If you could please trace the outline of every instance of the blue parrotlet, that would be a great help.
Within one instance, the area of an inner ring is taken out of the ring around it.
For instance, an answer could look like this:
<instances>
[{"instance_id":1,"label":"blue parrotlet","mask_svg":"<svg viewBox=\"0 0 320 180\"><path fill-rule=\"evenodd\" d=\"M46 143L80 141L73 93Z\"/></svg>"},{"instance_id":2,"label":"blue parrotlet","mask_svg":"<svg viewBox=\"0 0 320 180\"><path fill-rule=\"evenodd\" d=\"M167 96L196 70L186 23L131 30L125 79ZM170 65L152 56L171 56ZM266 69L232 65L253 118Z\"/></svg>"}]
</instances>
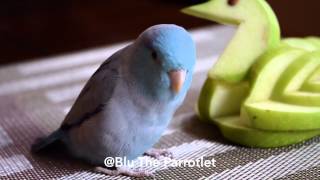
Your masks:
<instances>
[{"instance_id":1,"label":"blue parrotlet","mask_svg":"<svg viewBox=\"0 0 320 180\"><path fill-rule=\"evenodd\" d=\"M120 174L139 177L149 175L151 172L135 171L125 167L116 167L109 169L103 167L105 157L125 157L130 161L144 154L154 156L171 154L163 150L152 149L153 145L157 142L168 125L176 110L182 103L191 84L193 71L196 57L195 45L189 33L182 27L171 24L159 24L147 29L131 44L116 52L104 62L92 76L86 84L60 127L49 136L37 141L31 149L36 152L57 141L64 143L72 155L99 167L95 169L103 173L116 175Z\"/></svg>"}]
</instances>

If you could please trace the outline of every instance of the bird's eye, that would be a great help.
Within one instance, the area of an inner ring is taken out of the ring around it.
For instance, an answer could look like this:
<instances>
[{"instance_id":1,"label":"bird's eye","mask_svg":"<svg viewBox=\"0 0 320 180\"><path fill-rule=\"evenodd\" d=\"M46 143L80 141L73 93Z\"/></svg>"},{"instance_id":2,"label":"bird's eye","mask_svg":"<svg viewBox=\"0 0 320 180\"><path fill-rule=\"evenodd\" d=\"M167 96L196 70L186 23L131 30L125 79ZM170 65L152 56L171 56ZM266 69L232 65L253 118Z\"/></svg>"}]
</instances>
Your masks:
<instances>
[{"instance_id":1,"label":"bird's eye","mask_svg":"<svg viewBox=\"0 0 320 180\"><path fill-rule=\"evenodd\" d=\"M157 53L154 51L152 51L152 55L151 53L153 59L157 59Z\"/></svg>"},{"instance_id":2,"label":"bird's eye","mask_svg":"<svg viewBox=\"0 0 320 180\"><path fill-rule=\"evenodd\" d=\"M156 52L154 51L152 51L151 55L153 60L158 64L162 64L161 63Z\"/></svg>"}]
</instances>

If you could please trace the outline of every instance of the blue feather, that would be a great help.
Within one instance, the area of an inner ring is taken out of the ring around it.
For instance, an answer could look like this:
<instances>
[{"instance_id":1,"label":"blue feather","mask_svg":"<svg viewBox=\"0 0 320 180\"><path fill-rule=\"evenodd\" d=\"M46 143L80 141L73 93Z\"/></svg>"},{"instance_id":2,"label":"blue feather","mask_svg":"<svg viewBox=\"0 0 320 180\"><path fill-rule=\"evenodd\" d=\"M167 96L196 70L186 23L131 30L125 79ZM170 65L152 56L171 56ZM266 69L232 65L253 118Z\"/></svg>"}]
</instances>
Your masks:
<instances>
[{"instance_id":1,"label":"blue feather","mask_svg":"<svg viewBox=\"0 0 320 180\"><path fill-rule=\"evenodd\" d=\"M135 42L120 50L106 60L92 76L78 97L59 129L51 134L43 141L36 146L35 149L40 149L57 140L62 140L74 156L96 165L102 165L105 157L122 157L126 156L129 159L134 159L143 154L147 149L152 147L159 139L171 120L173 115L176 110L182 103L191 84L193 70L195 63L196 56L194 43L188 32L181 27L175 25L165 24L150 27L140 35ZM186 77L183 85L179 92L175 92L170 88L171 80L168 74L173 70L182 70L186 72Z\"/></svg>"}]
</instances>

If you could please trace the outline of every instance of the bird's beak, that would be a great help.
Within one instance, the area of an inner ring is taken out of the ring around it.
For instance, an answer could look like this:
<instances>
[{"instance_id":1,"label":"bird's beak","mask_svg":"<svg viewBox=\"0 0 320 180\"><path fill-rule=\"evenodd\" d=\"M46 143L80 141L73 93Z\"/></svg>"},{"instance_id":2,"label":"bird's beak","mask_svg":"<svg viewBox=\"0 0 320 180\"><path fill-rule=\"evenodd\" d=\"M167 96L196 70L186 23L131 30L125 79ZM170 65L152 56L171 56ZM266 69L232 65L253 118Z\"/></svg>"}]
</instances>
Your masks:
<instances>
[{"instance_id":1,"label":"bird's beak","mask_svg":"<svg viewBox=\"0 0 320 180\"><path fill-rule=\"evenodd\" d=\"M178 93L181 89L182 88L185 81L186 73L186 71L184 70L172 70L168 73L169 75L170 80L171 84L170 87L173 92Z\"/></svg>"}]
</instances>

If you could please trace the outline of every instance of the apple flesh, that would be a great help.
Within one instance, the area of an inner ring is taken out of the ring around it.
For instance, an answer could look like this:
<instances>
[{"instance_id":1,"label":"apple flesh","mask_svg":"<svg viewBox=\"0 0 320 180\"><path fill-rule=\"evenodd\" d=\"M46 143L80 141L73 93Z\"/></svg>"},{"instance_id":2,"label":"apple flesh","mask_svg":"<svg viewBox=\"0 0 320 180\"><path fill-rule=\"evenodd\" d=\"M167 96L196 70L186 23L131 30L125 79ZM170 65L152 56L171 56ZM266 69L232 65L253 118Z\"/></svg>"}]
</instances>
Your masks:
<instances>
[{"instance_id":1,"label":"apple flesh","mask_svg":"<svg viewBox=\"0 0 320 180\"><path fill-rule=\"evenodd\" d=\"M244 104L244 116L250 121L248 124L255 128L260 129L280 131L283 130L299 130L320 129L320 107L304 106L293 105L296 104L308 104L308 99L303 99L303 97L293 96L292 93L286 94L289 91L298 89L306 78L307 80L307 75L313 72L315 68L319 66L320 53L316 51L300 55L305 51L301 51L294 49L282 53L279 49L278 56L276 52L271 52L271 55L276 55L268 57L266 54L259 63L256 69L257 73L248 98ZM286 102L277 102L277 98L281 100L284 96L284 99L293 103L294 104L289 104ZM295 71L299 71L296 77L293 79L290 78L295 75ZM317 96L309 92L309 98ZM315 105L319 102L314 101ZM302 66L304 63L306 67Z\"/></svg>"},{"instance_id":2,"label":"apple flesh","mask_svg":"<svg viewBox=\"0 0 320 180\"><path fill-rule=\"evenodd\" d=\"M284 146L301 142L311 138L315 136L320 135L320 130L298 131L268 131L255 129L242 123L242 121L239 116L232 116L228 117L218 118L213 121L218 125L220 130L224 137L232 142L242 145L252 147L267 148Z\"/></svg>"},{"instance_id":3,"label":"apple flesh","mask_svg":"<svg viewBox=\"0 0 320 180\"><path fill-rule=\"evenodd\" d=\"M209 72L209 77L215 79L231 83L238 82L244 80L249 69L256 60L265 50L278 44L280 40L280 28L276 17L270 6L263 0L243 0L237 1L233 4L228 3L226 0L212 0L202 4L196 5L183 9L183 12L194 16L218 22L224 24L235 25L239 27L235 35L224 51L215 65Z\"/></svg>"},{"instance_id":4,"label":"apple flesh","mask_svg":"<svg viewBox=\"0 0 320 180\"><path fill-rule=\"evenodd\" d=\"M240 112L240 107L244 100L247 96L249 89L249 85L247 82L243 82L235 84L231 84L220 82L210 78L208 78L202 88L197 106L197 112L201 120L208 120L223 116L238 115Z\"/></svg>"},{"instance_id":5,"label":"apple flesh","mask_svg":"<svg viewBox=\"0 0 320 180\"><path fill-rule=\"evenodd\" d=\"M246 114L250 120L250 125L255 128L260 129L278 131L305 130L320 129L320 107L304 106L293 105L280 102L272 101L265 101L261 102L246 103L245 106Z\"/></svg>"},{"instance_id":6,"label":"apple flesh","mask_svg":"<svg viewBox=\"0 0 320 180\"><path fill-rule=\"evenodd\" d=\"M316 37L308 37L303 39L299 38L285 38L285 39L281 41L281 44L289 45L289 46L306 50L307 51L316 51L320 50L320 38ZM315 81L315 79L320 79L320 69L316 71L315 71L310 79L310 80L305 81L301 88L301 91L312 92L320 92L320 82Z\"/></svg>"},{"instance_id":7,"label":"apple flesh","mask_svg":"<svg viewBox=\"0 0 320 180\"><path fill-rule=\"evenodd\" d=\"M251 83L251 91L245 103L255 102L268 100L271 97L273 90L276 85L277 81L290 64L294 61L306 51L298 49L293 48L286 46L282 46L274 49L271 49L265 53L253 67L250 76L252 78Z\"/></svg>"},{"instance_id":8,"label":"apple flesh","mask_svg":"<svg viewBox=\"0 0 320 180\"><path fill-rule=\"evenodd\" d=\"M301 88L301 91L314 92L320 92L320 67L316 69L307 81L305 81Z\"/></svg>"},{"instance_id":9,"label":"apple flesh","mask_svg":"<svg viewBox=\"0 0 320 180\"><path fill-rule=\"evenodd\" d=\"M302 55L309 51L316 51L319 47L319 39L312 37L303 39L293 38L286 39L280 43L280 31L277 19L269 5L263 0L242 0L238 1L224 0L211 0L211 1L184 9L183 12L202 18L225 24L238 26L237 32L215 65L210 71L207 79L202 89L197 106L197 111L201 119L212 121L218 125L223 135L229 140L239 144L254 147L274 147L283 146L303 141L320 134L320 108L317 103L309 99L318 96L316 88L320 81L309 80L309 74L318 68L318 63L313 60L298 60ZM313 89L315 93L301 91L305 89ZM278 84L283 82L283 86Z\"/></svg>"},{"instance_id":10,"label":"apple flesh","mask_svg":"<svg viewBox=\"0 0 320 180\"><path fill-rule=\"evenodd\" d=\"M263 0L247 0L241 1L231 4L224 0L216 0L182 9L183 12L194 16L226 24L238 26L238 30L233 38L214 66L210 71L206 82L201 91L200 97L197 106L197 111L201 119L208 119L218 117L225 115L233 115L239 113L241 105L248 93L249 86L246 77L248 70L255 61L265 50L278 44L280 40L280 28L276 17L269 5Z\"/></svg>"},{"instance_id":11,"label":"apple flesh","mask_svg":"<svg viewBox=\"0 0 320 180\"><path fill-rule=\"evenodd\" d=\"M293 47L299 48L309 51L314 51L319 49L320 47L320 46L319 46L314 42L313 41L315 40L312 40L308 39L310 40L299 38L286 38L282 40L281 43L283 43Z\"/></svg>"},{"instance_id":12,"label":"apple flesh","mask_svg":"<svg viewBox=\"0 0 320 180\"><path fill-rule=\"evenodd\" d=\"M320 82L320 68L317 68L312 74L308 80L308 82L313 83L315 83Z\"/></svg>"},{"instance_id":13,"label":"apple flesh","mask_svg":"<svg viewBox=\"0 0 320 180\"><path fill-rule=\"evenodd\" d=\"M320 92L320 82L308 82L302 86L302 90L312 92Z\"/></svg>"},{"instance_id":14,"label":"apple flesh","mask_svg":"<svg viewBox=\"0 0 320 180\"><path fill-rule=\"evenodd\" d=\"M308 77L316 70L320 68L320 51L315 51L313 52L307 53L299 58L289 66L286 70L281 76L277 83L276 87L274 89L272 97L273 100L284 102L290 104L309 106L320 106L320 92L308 92L300 90L304 83L304 82L308 81Z\"/></svg>"},{"instance_id":15,"label":"apple flesh","mask_svg":"<svg viewBox=\"0 0 320 180\"><path fill-rule=\"evenodd\" d=\"M306 40L312 43L319 48L317 49L320 49L320 38L318 37L307 37Z\"/></svg>"}]
</instances>

